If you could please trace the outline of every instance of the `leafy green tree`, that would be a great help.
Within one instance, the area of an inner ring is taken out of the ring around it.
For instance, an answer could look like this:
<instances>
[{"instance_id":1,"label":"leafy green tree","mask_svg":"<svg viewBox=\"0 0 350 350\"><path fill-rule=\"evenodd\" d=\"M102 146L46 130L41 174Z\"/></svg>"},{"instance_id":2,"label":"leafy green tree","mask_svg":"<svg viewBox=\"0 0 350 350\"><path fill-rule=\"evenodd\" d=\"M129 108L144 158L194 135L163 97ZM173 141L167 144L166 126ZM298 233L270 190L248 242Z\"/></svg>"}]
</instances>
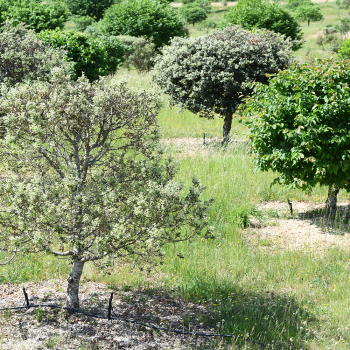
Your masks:
<instances>
[{"instance_id":1,"label":"leafy green tree","mask_svg":"<svg viewBox=\"0 0 350 350\"><path fill-rule=\"evenodd\" d=\"M103 17L104 11L117 1L111 0L64 0L68 8L73 15L84 16L88 16L94 18L95 20L99 20Z\"/></svg>"},{"instance_id":2,"label":"leafy green tree","mask_svg":"<svg viewBox=\"0 0 350 350\"><path fill-rule=\"evenodd\" d=\"M246 104L246 113L253 118L250 125L251 137L251 149L256 167L263 171L273 170L279 174L273 182L284 184L292 188L299 188L307 192L311 191L317 184L328 187L328 198L327 205L330 211L335 211L337 203L337 196L339 189L350 190L349 174L350 168L350 126L349 122L350 106L348 102L350 98L350 70L349 61L318 60L317 65L297 64L271 78L268 85L256 84L254 96Z\"/></svg>"},{"instance_id":3,"label":"leafy green tree","mask_svg":"<svg viewBox=\"0 0 350 350\"><path fill-rule=\"evenodd\" d=\"M183 5L179 10L181 15L187 23L192 24L194 27L195 23L203 22L206 18L207 20L207 14L205 10L200 7L195 7Z\"/></svg>"},{"instance_id":4,"label":"leafy green tree","mask_svg":"<svg viewBox=\"0 0 350 350\"><path fill-rule=\"evenodd\" d=\"M84 73L87 78L91 81L95 80L102 76L115 72L120 64L125 61L125 54L127 50L125 46L118 41L115 37L104 37L94 38L85 33L81 33L70 31L65 31L58 30L54 31L46 31L38 34L40 39L53 47L65 49L67 60L74 63L74 79L81 76Z\"/></svg>"},{"instance_id":5,"label":"leafy green tree","mask_svg":"<svg viewBox=\"0 0 350 350\"><path fill-rule=\"evenodd\" d=\"M200 29L204 28L205 30L206 28L206 33L210 32L209 31L209 29L213 29L217 28L217 23L214 21L209 20L205 20L200 23Z\"/></svg>"},{"instance_id":6,"label":"leafy green tree","mask_svg":"<svg viewBox=\"0 0 350 350\"><path fill-rule=\"evenodd\" d=\"M284 7L292 11L294 11L300 6L311 5L311 6L315 4L310 0L288 0Z\"/></svg>"},{"instance_id":7,"label":"leafy green tree","mask_svg":"<svg viewBox=\"0 0 350 350\"><path fill-rule=\"evenodd\" d=\"M293 50L297 50L301 48L302 44L302 37L303 37L300 25L291 14L276 2L271 3L260 0L240 0L236 6L232 7L225 13L224 18L223 27L230 23L233 25L239 25L246 29L258 28L271 30L277 33L283 34L293 40L295 40L293 44Z\"/></svg>"},{"instance_id":8,"label":"leafy green tree","mask_svg":"<svg viewBox=\"0 0 350 350\"><path fill-rule=\"evenodd\" d=\"M347 40L344 40L338 52L338 56L343 59L349 59L350 57L350 39L345 39Z\"/></svg>"},{"instance_id":9,"label":"leafy green tree","mask_svg":"<svg viewBox=\"0 0 350 350\"><path fill-rule=\"evenodd\" d=\"M148 39L152 39L157 48L169 43L171 38L177 36L185 36L184 25L176 10L166 3L158 0L124 0L121 4L112 6L106 10L103 20L101 22L101 30L106 35L119 35L142 36Z\"/></svg>"},{"instance_id":10,"label":"leafy green tree","mask_svg":"<svg viewBox=\"0 0 350 350\"><path fill-rule=\"evenodd\" d=\"M70 260L73 266L68 277L67 298L67 307L79 308L79 284L85 263L92 261L103 266L110 265L115 259L124 260L130 258L145 264L162 255L162 249L165 244L191 239L197 235L205 234L210 203L199 199L203 189L197 180L193 180L193 185L186 194L181 185L174 181L176 170L171 160L166 160L159 149L157 118L160 104L156 95L149 91L137 91L128 89L124 83L111 84L106 78L91 85L86 78L79 78L77 82L67 80L63 82L56 69L57 76L49 83L24 84L5 91L0 110L6 114L4 120L8 137L0 141L0 163L7 176L0 179L0 195L2 208L0 216L0 250L9 253L42 252Z\"/></svg>"},{"instance_id":11,"label":"leafy green tree","mask_svg":"<svg viewBox=\"0 0 350 350\"><path fill-rule=\"evenodd\" d=\"M11 2L7 10L0 15L4 19L6 18L11 20L14 25L21 23L26 24L28 28L33 29L38 32L44 30L60 28L62 29L68 18L68 12L65 6L60 1L54 1L42 2L35 0L19 0L14 2Z\"/></svg>"},{"instance_id":12,"label":"leafy green tree","mask_svg":"<svg viewBox=\"0 0 350 350\"><path fill-rule=\"evenodd\" d=\"M302 5L297 8L294 14L295 18L300 21L307 21L309 26L311 21L316 22L320 21L324 19L323 15L322 15L320 7L315 5Z\"/></svg>"},{"instance_id":13,"label":"leafy green tree","mask_svg":"<svg viewBox=\"0 0 350 350\"><path fill-rule=\"evenodd\" d=\"M164 47L161 55L157 56L154 72L154 79L171 97L174 103L179 104L202 117L213 118L215 113L224 118L223 134L224 140L228 137L231 127L233 114L242 100L242 96L250 94L251 90L246 84L251 81L267 82L266 73L276 73L291 63L292 44L290 40L274 32L257 30L253 33L238 26L229 26L222 31L218 31L201 37L184 39L180 38L174 38L169 46Z\"/></svg>"}]
</instances>

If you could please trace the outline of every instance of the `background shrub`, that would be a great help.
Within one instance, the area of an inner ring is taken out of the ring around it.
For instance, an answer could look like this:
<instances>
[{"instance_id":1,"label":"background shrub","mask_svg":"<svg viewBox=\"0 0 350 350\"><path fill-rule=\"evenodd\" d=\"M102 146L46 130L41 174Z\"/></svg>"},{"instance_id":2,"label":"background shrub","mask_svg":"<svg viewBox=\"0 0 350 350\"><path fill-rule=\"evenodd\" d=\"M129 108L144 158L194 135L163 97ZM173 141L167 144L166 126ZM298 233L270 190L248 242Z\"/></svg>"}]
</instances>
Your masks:
<instances>
[{"instance_id":1,"label":"background shrub","mask_svg":"<svg viewBox=\"0 0 350 350\"><path fill-rule=\"evenodd\" d=\"M100 76L104 76L109 74L115 72L118 67L125 59L126 47L122 44L114 37L104 37L94 38L85 33L70 32L58 30L54 31L46 31L39 34L40 39L51 45L52 47L61 48L67 51L66 57L68 61L74 62L74 79L81 76L83 72L90 81L96 80Z\"/></svg>"},{"instance_id":2,"label":"background shrub","mask_svg":"<svg viewBox=\"0 0 350 350\"><path fill-rule=\"evenodd\" d=\"M117 1L113 0L65 0L65 2L70 11L73 15L84 16L88 16L93 18L97 20L101 19L105 10Z\"/></svg>"},{"instance_id":3,"label":"background shrub","mask_svg":"<svg viewBox=\"0 0 350 350\"><path fill-rule=\"evenodd\" d=\"M10 4L5 12L1 14L2 19L10 19L14 25L18 25L20 23L24 23L31 29L33 29L38 32L44 30L60 28L62 29L68 18L68 12L65 6L61 2L55 1L42 2L35 0L20 0Z\"/></svg>"},{"instance_id":4,"label":"background shrub","mask_svg":"<svg viewBox=\"0 0 350 350\"><path fill-rule=\"evenodd\" d=\"M87 27L88 27L96 23L96 22L92 17L88 16L73 16L72 19L74 22L77 30L80 31L85 31Z\"/></svg>"},{"instance_id":5,"label":"background shrub","mask_svg":"<svg viewBox=\"0 0 350 350\"><path fill-rule=\"evenodd\" d=\"M148 39L152 39L157 49L165 44L169 44L171 38L177 36L185 36L184 27L182 20L174 9L166 3L156 0L124 0L121 4L111 6L106 12L101 24L101 30L106 35L119 35L142 36Z\"/></svg>"},{"instance_id":6,"label":"background shrub","mask_svg":"<svg viewBox=\"0 0 350 350\"><path fill-rule=\"evenodd\" d=\"M297 50L301 48L302 44L302 33L300 25L292 15L280 5L276 2L272 3L263 2L262 0L240 0L236 6L232 7L226 12L224 17L225 19L223 25L225 26L229 23L233 25L239 25L246 29L258 28L271 30L277 33L283 34L295 41L293 44L293 50Z\"/></svg>"},{"instance_id":7,"label":"background shrub","mask_svg":"<svg viewBox=\"0 0 350 350\"><path fill-rule=\"evenodd\" d=\"M131 64L140 72L145 71L149 71L153 64L152 58L154 57L156 52L154 43L150 40L148 40L142 37L122 36L117 36L116 39L122 43L129 47L129 50L126 54L126 64L128 68Z\"/></svg>"},{"instance_id":8,"label":"background shrub","mask_svg":"<svg viewBox=\"0 0 350 350\"><path fill-rule=\"evenodd\" d=\"M184 5L179 10L181 15L187 23L192 24L194 27L195 23L203 22L206 18L207 20L207 14L205 10L203 8L195 6L190 6Z\"/></svg>"}]
</instances>

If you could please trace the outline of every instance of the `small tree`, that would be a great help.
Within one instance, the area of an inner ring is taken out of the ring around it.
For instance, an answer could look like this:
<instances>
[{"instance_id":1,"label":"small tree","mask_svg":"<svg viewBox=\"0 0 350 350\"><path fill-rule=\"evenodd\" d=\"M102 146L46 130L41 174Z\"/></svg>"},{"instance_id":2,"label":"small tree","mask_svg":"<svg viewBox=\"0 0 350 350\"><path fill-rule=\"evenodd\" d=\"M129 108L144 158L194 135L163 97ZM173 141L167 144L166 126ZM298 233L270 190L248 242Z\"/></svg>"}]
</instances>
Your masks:
<instances>
[{"instance_id":1,"label":"small tree","mask_svg":"<svg viewBox=\"0 0 350 350\"><path fill-rule=\"evenodd\" d=\"M71 18L73 21L78 31L85 31L87 27L88 27L96 23L96 22L92 17L88 16L83 16L75 15L77 16L72 16Z\"/></svg>"},{"instance_id":2,"label":"small tree","mask_svg":"<svg viewBox=\"0 0 350 350\"><path fill-rule=\"evenodd\" d=\"M10 19L14 25L21 23L26 24L28 28L33 29L38 32L44 30L60 28L63 29L64 25L68 18L68 12L65 6L61 2L55 1L50 1L41 3L40 1L32 0L21 0L10 3L10 5L5 13L1 15L4 18Z\"/></svg>"},{"instance_id":3,"label":"small tree","mask_svg":"<svg viewBox=\"0 0 350 350\"><path fill-rule=\"evenodd\" d=\"M125 55L127 48L114 37L102 37L94 38L87 34L70 31L71 32L65 31L58 30L54 31L44 31L39 34L40 39L47 43L49 45L56 48L61 48L66 50L66 57L68 61L73 62L74 68L74 74L73 78L76 79L84 73L88 77L90 81L96 80L101 76L105 76L115 72L120 64L125 61Z\"/></svg>"},{"instance_id":4,"label":"small tree","mask_svg":"<svg viewBox=\"0 0 350 350\"><path fill-rule=\"evenodd\" d=\"M169 44L171 38L177 36L185 36L184 25L176 10L166 3L158 0L125 0L120 4L111 6L105 13L103 20L100 23L100 27L103 33L108 36L113 35L143 36L148 39L152 39L156 47L159 48L165 44Z\"/></svg>"},{"instance_id":5,"label":"small tree","mask_svg":"<svg viewBox=\"0 0 350 350\"><path fill-rule=\"evenodd\" d=\"M347 40L344 40L338 52L338 56L343 59L349 59L350 57L350 39L345 39Z\"/></svg>"},{"instance_id":6,"label":"small tree","mask_svg":"<svg viewBox=\"0 0 350 350\"><path fill-rule=\"evenodd\" d=\"M194 113L198 113L202 116L212 118L215 112L224 118L223 137L227 138L231 128L233 113L241 102L243 95L250 94L251 90L246 84L251 81L267 82L266 73L277 73L279 69L283 69L291 63L291 52L292 42L279 34L272 32L258 30L253 33L238 26L233 27L229 26L222 31L196 38L183 39L179 38L174 38L169 46L163 48L162 55L156 57L156 61L154 79L171 97L174 103L180 104Z\"/></svg>"},{"instance_id":7,"label":"small tree","mask_svg":"<svg viewBox=\"0 0 350 350\"><path fill-rule=\"evenodd\" d=\"M295 18L300 21L307 21L309 26L311 21L315 22L320 21L324 19L323 15L322 15L320 7L315 5L302 5L297 8L294 14Z\"/></svg>"},{"instance_id":8,"label":"small tree","mask_svg":"<svg viewBox=\"0 0 350 350\"><path fill-rule=\"evenodd\" d=\"M71 260L72 268L68 278L67 297L67 307L79 308L79 282L86 262L93 261L105 266L111 264L114 258L139 260L144 263L162 255L162 247L169 242L188 240L201 233L206 226L209 203L199 200L203 189L196 179L187 194L183 193L183 187L174 181L175 169L171 161L165 159L158 146L157 117L159 106L158 98L151 92L130 90L123 84L112 84L104 79L92 85L84 77L75 82L65 80L58 74L51 82L17 86L3 93L5 97L0 106L0 110L6 114L4 118L7 136L0 144L0 163L7 176L0 179L1 214L0 219L0 250L11 253L43 252Z\"/></svg>"},{"instance_id":9,"label":"small tree","mask_svg":"<svg viewBox=\"0 0 350 350\"><path fill-rule=\"evenodd\" d=\"M251 30L255 28L266 29L271 30L277 33L283 34L295 41L293 43L293 50L297 50L301 48L303 35L299 24L290 12L286 10L276 2L270 3L263 0L240 0L236 6L232 7L225 13L224 18L223 26L229 24L242 26L243 28Z\"/></svg>"},{"instance_id":10,"label":"small tree","mask_svg":"<svg viewBox=\"0 0 350 350\"><path fill-rule=\"evenodd\" d=\"M299 6L312 5L310 6L314 5L312 1L310 0L288 0L284 7L292 11L295 11Z\"/></svg>"},{"instance_id":11,"label":"small tree","mask_svg":"<svg viewBox=\"0 0 350 350\"><path fill-rule=\"evenodd\" d=\"M188 23L193 25L194 28L195 23L198 23L203 21L207 18L207 14L205 10L200 7L196 7L188 6L185 5L181 7L179 11L180 11L181 15L187 23Z\"/></svg>"},{"instance_id":12,"label":"small tree","mask_svg":"<svg viewBox=\"0 0 350 350\"><path fill-rule=\"evenodd\" d=\"M99 20L103 17L104 11L117 1L111 0L64 0L68 8L73 15L82 16L88 16L94 18L95 20Z\"/></svg>"},{"instance_id":13,"label":"small tree","mask_svg":"<svg viewBox=\"0 0 350 350\"><path fill-rule=\"evenodd\" d=\"M254 96L246 103L246 113L253 117L250 126L251 149L253 156L253 160L257 168L264 171L272 170L280 173L273 182L283 184L309 192L318 184L328 187L328 197L327 206L331 212L336 209L338 190L343 189L350 190L349 174L350 166L350 140L349 136L350 129L349 122L350 106L348 102L350 95L350 71L349 61L335 62L331 60L319 60L316 65L297 64L271 78L268 85L256 84Z\"/></svg>"}]
</instances>

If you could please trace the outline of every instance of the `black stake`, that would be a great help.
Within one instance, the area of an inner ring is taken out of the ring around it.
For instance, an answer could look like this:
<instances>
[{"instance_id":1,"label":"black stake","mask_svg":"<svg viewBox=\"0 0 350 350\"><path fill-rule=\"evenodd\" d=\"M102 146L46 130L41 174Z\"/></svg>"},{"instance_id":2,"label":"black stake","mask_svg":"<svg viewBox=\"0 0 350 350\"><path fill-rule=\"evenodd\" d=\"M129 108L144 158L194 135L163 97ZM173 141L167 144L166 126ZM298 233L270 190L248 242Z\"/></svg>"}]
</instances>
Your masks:
<instances>
[{"instance_id":1,"label":"black stake","mask_svg":"<svg viewBox=\"0 0 350 350\"><path fill-rule=\"evenodd\" d=\"M24 287L23 286L23 291L27 306L28 308L30 306L28 296Z\"/></svg>"},{"instance_id":2,"label":"black stake","mask_svg":"<svg viewBox=\"0 0 350 350\"><path fill-rule=\"evenodd\" d=\"M113 292L111 292L111 295L109 301L108 314L109 315L107 316L109 321L111 319L112 303L113 296Z\"/></svg>"},{"instance_id":3,"label":"black stake","mask_svg":"<svg viewBox=\"0 0 350 350\"><path fill-rule=\"evenodd\" d=\"M292 204L289 199L287 199L288 203L288 204L290 208L291 215L293 215L293 211Z\"/></svg>"},{"instance_id":4,"label":"black stake","mask_svg":"<svg viewBox=\"0 0 350 350\"><path fill-rule=\"evenodd\" d=\"M205 133L203 133L203 145L205 145L206 144L205 139Z\"/></svg>"}]
</instances>

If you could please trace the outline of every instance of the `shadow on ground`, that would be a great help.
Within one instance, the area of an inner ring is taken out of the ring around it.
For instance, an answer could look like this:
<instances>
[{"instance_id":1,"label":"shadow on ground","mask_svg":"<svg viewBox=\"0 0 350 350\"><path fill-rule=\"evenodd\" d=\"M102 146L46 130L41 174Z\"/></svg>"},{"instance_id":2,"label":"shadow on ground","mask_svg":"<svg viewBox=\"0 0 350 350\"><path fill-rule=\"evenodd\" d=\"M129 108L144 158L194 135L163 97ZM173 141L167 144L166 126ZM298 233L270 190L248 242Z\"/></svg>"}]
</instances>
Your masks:
<instances>
[{"instance_id":1,"label":"shadow on ground","mask_svg":"<svg viewBox=\"0 0 350 350\"><path fill-rule=\"evenodd\" d=\"M348 205L337 206L337 210L335 213L329 214L325 208L319 208L308 211L307 212L298 214L298 219L307 220L319 227L322 231L330 234L339 235L343 235L350 232L350 206Z\"/></svg>"}]
</instances>

